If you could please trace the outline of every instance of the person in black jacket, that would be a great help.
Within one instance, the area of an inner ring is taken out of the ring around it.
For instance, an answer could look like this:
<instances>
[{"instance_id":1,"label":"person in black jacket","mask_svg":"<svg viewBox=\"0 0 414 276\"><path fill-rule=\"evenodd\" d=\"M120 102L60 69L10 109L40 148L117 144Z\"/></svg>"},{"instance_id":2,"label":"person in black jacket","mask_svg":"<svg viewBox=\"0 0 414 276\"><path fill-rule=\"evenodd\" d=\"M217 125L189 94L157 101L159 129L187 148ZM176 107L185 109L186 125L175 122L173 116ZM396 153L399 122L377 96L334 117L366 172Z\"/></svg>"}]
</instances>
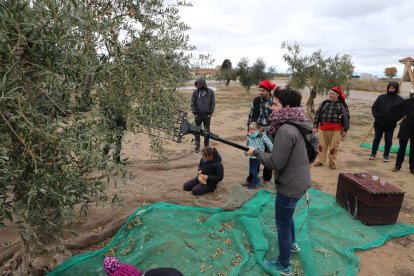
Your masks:
<instances>
[{"instance_id":1,"label":"person in black jacket","mask_svg":"<svg viewBox=\"0 0 414 276\"><path fill-rule=\"evenodd\" d=\"M215 109L215 100L214 91L206 86L206 81L202 78L198 78L194 84L198 88L193 91L191 102L191 108L195 118L195 124L200 127L202 123L205 131L210 132L211 117ZM200 149L200 134L195 134L195 152L198 153ZM204 147L209 146L209 137L204 137Z\"/></svg>"},{"instance_id":2,"label":"person in black jacket","mask_svg":"<svg viewBox=\"0 0 414 276\"><path fill-rule=\"evenodd\" d=\"M414 149L413 145L414 137L414 93L411 93L409 99L405 99L402 101L390 107L390 113L395 115L395 120L399 120L403 118L402 122L400 123L400 127L398 135L399 141L399 148L394 168L393 167L392 171L396 172L400 170L405 157L406 147L410 139L409 165L410 172L414 175Z\"/></svg>"},{"instance_id":3,"label":"person in black jacket","mask_svg":"<svg viewBox=\"0 0 414 276\"><path fill-rule=\"evenodd\" d=\"M375 119L374 122L374 128L375 134L374 139L372 145L372 150L369 159L374 160L376 156L379 145L383 135L384 135L385 147L384 146L383 161L388 162L389 158L389 154L392 144L392 140L394 131L396 127L397 119L396 121L390 113L390 109L391 105L396 104L402 101L404 99L398 95L399 91L399 84L396 82L390 82L387 86L387 93L379 96L374 103L372 107L372 113Z\"/></svg>"},{"instance_id":4,"label":"person in black jacket","mask_svg":"<svg viewBox=\"0 0 414 276\"><path fill-rule=\"evenodd\" d=\"M218 183L223 180L224 174L224 169L221 160L222 160L220 155L216 149L208 146L202 149L202 157L199 163L197 177L194 178L184 183L183 188L186 191L192 191L192 195L202 195L209 192L213 192L215 190Z\"/></svg>"},{"instance_id":5,"label":"person in black jacket","mask_svg":"<svg viewBox=\"0 0 414 276\"><path fill-rule=\"evenodd\" d=\"M272 90L274 90L277 85L267 80L262 80L259 84L259 96L255 97L253 100L248 118L247 125L247 130L249 129L249 125L253 122L256 122L260 127L266 131L270 123L269 117L272 111L272 105L273 101L271 96ZM263 184L269 184L272 177L272 170L263 167ZM253 176L249 171L249 174L243 186L248 186L252 182ZM269 148L265 147L265 152L270 152ZM260 164L258 167L258 173L260 170ZM269 138L272 140L272 137Z\"/></svg>"}]
</instances>

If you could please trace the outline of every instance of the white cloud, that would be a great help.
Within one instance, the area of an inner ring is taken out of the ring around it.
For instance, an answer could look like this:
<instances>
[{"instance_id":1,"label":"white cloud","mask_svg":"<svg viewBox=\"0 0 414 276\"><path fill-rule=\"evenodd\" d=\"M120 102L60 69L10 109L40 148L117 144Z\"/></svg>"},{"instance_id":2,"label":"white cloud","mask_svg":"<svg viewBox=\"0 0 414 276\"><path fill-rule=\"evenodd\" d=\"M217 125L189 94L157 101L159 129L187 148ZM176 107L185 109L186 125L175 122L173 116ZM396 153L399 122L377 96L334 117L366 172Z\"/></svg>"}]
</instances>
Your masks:
<instances>
[{"instance_id":1,"label":"white cloud","mask_svg":"<svg viewBox=\"0 0 414 276\"><path fill-rule=\"evenodd\" d=\"M396 66L401 75L404 66L398 63L399 59L409 56L414 57L414 48L413 21L414 1L406 0L389 1L385 0L367 0L363 1L351 0L312 0L308 1L292 0L288 1L274 0L246 0L242 1L228 0L193 0L193 7L182 8L180 13L183 21L191 27L189 32L191 44L198 48L193 54L208 53L215 59L214 65L220 65L224 59L229 58L235 66L242 57L248 57L252 64L259 56L263 58L268 66L275 66L280 73L286 71L287 67L282 58L284 52L281 48L282 41L297 42L302 43L305 54L321 49L326 55L333 56L337 54L350 54L356 67L354 72L361 73L366 72L381 76L386 67Z\"/></svg>"}]
</instances>

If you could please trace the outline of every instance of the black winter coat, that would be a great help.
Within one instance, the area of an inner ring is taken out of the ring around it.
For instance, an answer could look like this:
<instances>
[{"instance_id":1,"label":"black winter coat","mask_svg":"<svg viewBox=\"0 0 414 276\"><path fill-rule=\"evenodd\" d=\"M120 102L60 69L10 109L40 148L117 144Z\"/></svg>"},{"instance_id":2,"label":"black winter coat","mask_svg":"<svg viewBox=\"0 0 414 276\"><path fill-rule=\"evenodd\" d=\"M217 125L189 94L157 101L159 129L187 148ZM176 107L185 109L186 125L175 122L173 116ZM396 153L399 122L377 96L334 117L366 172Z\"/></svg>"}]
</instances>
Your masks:
<instances>
[{"instance_id":1,"label":"black winter coat","mask_svg":"<svg viewBox=\"0 0 414 276\"><path fill-rule=\"evenodd\" d=\"M223 166L221 162L222 160L220 155L219 154L217 158L206 162L202 159L201 159L199 164L198 169L202 171L202 174L204 174L208 176L207 182L207 186L208 186L213 190L214 190L219 182L223 180L224 174L224 170Z\"/></svg>"},{"instance_id":2,"label":"black winter coat","mask_svg":"<svg viewBox=\"0 0 414 276\"><path fill-rule=\"evenodd\" d=\"M209 88L205 88L204 90L199 90L197 89L193 91L191 102L191 108L194 115L206 116L207 115L212 115L215 109L215 97L214 92L213 90Z\"/></svg>"},{"instance_id":3,"label":"black winter coat","mask_svg":"<svg viewBox=\"0 0 414 276\"><path fill-rule=\"evenodd\" d=\"M400 123L400 127L398 135L399 139L407 140L414 137L414 98L409 98L402 101L390 107L390 113L393 114L394 120L398 121L403 118L402 122Z\"/></svg>"},{"instance_id":4,"label":"black winter coat","mask_svg":"<svg viewBox=\"0 0 414 276\"><path fill-rule=\"evenodd\" d=\"M391 106L400 102L404 99L396 93L392 93L386 92L388 93L378 96L372 107L372 114L375 118L374 125L375 127L379 127L385 129L395 129L397 120L395 120L390 111Z\"/></svg>"}]
</instances>

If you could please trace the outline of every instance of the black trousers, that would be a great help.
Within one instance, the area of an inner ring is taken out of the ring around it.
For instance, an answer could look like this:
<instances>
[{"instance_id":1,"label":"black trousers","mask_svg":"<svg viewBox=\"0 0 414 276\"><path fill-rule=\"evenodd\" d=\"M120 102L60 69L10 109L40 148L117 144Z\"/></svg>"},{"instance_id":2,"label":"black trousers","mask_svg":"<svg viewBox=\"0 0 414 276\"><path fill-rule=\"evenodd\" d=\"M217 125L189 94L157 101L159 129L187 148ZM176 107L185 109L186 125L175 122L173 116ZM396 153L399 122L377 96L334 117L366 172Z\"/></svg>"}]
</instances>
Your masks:
<instances>
[{"instance_id":1,"label":"black trousers","mask_svg":"<svg viewBox=\"0 0 414 276\"><path fill-rule=\"evenodd\" d=\"M410 170L413 170L414 168L414 150L413 143L414 137L409 138L411 139L399 139L399 149L397 155L395 166L399 168L401 168L402 164L404 161L405 154L407 145L409 140L410 140L410 144L409 161L409 166Z\"/></svg>"},{"instance_id":2,"label":"black trousers","mask_svg":"<svg viewBox=\"0 0 414 276\"><path fill-rule=\"evenodd\" d=\"M183 186L184 191L192 191L192 194L198 196L205 194L209 192L213 192L215 187L213 187L199 183L198 178L194 178L184 183Z\"/></svg>"},{"instance_id":3,"label":"black trousers","mask_svg":"<svg viewBox=\"0 0 414 276\"><path fill-rule=\"evenodd\" d=\"M197 115L195 118L195 122L196 126L202 127L201 126L203 123L203 129L206 131L210 132L211 115ZM199 149L200 147L200 134L195 134L195 148ZM205 137L204 140L204 146L209 146L209 137Z\"/></svg>"}]
</instances>

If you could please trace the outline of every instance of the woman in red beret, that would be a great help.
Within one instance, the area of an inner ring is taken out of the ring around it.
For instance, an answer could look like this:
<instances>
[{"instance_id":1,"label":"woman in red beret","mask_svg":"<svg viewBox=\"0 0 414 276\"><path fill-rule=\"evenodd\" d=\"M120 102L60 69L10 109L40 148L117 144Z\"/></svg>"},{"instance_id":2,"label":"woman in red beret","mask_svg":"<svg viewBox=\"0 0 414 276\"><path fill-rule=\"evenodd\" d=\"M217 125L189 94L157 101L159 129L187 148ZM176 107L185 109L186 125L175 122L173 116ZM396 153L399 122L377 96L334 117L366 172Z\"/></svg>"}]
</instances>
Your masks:
<instances>
[{"instance_id":1,"label":"woman in red beret","mask_svg":"<svg viewBox=\"0 0 414 276\"><path fill-rule=\"evenodd\" d=\"M328 159L330 169L336 169L336 163L337 153L341 138L345 137L349 128L350 113L347 105L345 102L345 95L342 89L337 86L333 86L328 93L328 100L323 101L316 112L314 123L314 133L318 132L319 140L319 153L317 158L313 165L315 167L324 165Z\"/></svg>"}]
</instances>

